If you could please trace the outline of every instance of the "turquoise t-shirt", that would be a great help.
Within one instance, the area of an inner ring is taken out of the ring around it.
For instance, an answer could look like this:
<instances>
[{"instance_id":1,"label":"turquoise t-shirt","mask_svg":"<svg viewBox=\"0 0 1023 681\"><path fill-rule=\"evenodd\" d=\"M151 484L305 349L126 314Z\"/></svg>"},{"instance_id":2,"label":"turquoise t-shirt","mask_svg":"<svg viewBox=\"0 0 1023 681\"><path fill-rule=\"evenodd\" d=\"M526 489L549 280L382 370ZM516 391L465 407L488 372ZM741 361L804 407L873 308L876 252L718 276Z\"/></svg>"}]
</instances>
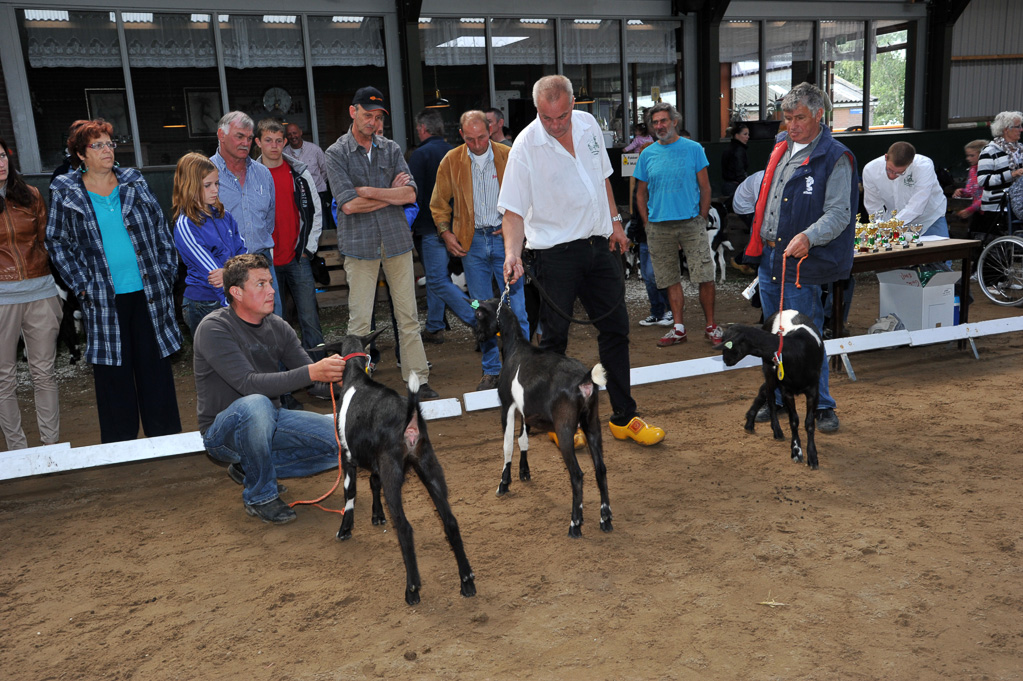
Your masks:
<instances>
[{"instance_id":1,"label":"turquoise t-shirt","mask_svg":"<svg viewBox=\"0 0 1023 681\"><path fill-rule=\"evenodd\" d=\"M97 218L105 255L110 269L115 294L122 294L143 290L143 284L134 246L124 224L119 193L119 189L115 188L109 196L105 197L90 191L89 196Z\"/></svg>"},{"instance_id":2,"label":"turquoise t-shirt","mask_svg":"<svg viewBox=\"0 0 1023 681\"><path fill-rule=\"evenodd\" d=\"M659 222L690 219L700 214L700 194L697 173L709 165L704 149L699 143L681 137L671 144L665 145L658 142L647 147L641 153L633 173L635 178L648 184L648 198L647 203L648 221Z\"/></svg>"}]
</instances>

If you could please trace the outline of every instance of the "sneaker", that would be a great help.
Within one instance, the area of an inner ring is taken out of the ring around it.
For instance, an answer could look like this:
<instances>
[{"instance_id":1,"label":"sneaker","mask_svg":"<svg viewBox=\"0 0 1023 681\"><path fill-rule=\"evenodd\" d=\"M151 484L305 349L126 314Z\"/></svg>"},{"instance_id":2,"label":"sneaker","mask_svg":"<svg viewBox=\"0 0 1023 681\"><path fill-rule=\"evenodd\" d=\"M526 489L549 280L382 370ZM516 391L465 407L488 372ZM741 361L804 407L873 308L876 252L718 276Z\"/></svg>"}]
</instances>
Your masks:
<instances>
[{"instance_id":1,"label":"sneaker","mask_svg":"<svg viewBox=\"0 0 1023 681\"><path fill-rule=\"evenodd\" d=\"M280 497L276 497L272 500L261 504L244 504L247 515L259 517L263 522L273 524L285 524L293 521L297 519L297 515L294 510L281 500Z\"/></svg>"},{"instance_id":2,"label":"sneaker","mask_svg":"<svg viewBox=\"0 0 1023 681\"><path fill-rule=\"evenodd\" d=\"M299 411L304 410L304 406L294 398L292 394L288 393L280 397L281 407L285 409Z\"/></svg>"},{"instance_id":3,"label":"sneaker","mask_svg":"<svg viewBox=\"0 0 1023 681\"><path fill-rule=\"evenodd\" d=\"M436 344L440 344L444 343L444 330L442 329L435 332L426 331L424 330L421 335L424 342Z\"/></svg>"},{"instance_id":4,"label":"sneaker","mask_svg":"<svg viewBox=\"0 0 1023 681\"><path fill-rule=\"evenodd\" d=\"M419 394L421 399L434 399L439 397L439 394L435 390L430 387L428 383L422 383L420 386L420 390Z\"/></svg>"},{"instance_id":5,"label":"sneaker","mask_svg":"<svg viewBox=\"0 0 1023 681\"><path fill-rule=\"evenodd\" d=\"M668 347L673 345L685 343L687 340L687 335L685 331L679 331L673 326L664 336L657 341L657 345L660 347Z\"/></svg>"},{"instance_id":6,"label":"sneaker","mask_svg":"<svg viewBox=\"0 0 1023 681\"><path fill-rule=\"evenodd\" d=\"M837 431L840 425L839 420L833 408L818 410L816 416L816 429L825 433L832 433Z\"/></svg>"},{"instance_id":7,"label":"sneaker","mask_svg":"<svg viewBox=\"0 0 1023 681\"><path fill-rule=\"evenodd\" d=\"M497 387L498 379L498 375L484 374L476 389L478 391L493 389Z\"/></svg>"},{"instance_id":8,"label":"sneaker","mask_svg":"<svg viewBox=\"0 0 1023 681\"><path fill-rule=\"evenodd\" d=\"M659 443L665 436L664 430L658 427L648 425L641 419L637 416L632 418L625 426L619 426L612 422L609 422L609 427L613 437L619 440L631 439L642 445L647 446Z\"/></svg>"},{"instance_id":9,"label":"sneaker","mask_svg":"<svg viewBox=\"0 0 1023 681\"><path fill-rule=\"evenodd\" d=\"M665 312L665 313L657 323L659 325L665 327L670 327L674 326L673 313L669 310Z\"/></svg>"},{"instance_id":10,"label":"sneaker","mask_svg":"<svg viewBox=\"0 0 1023 681\"><path fill-rule=\"evenodd\" d=\"M587 443L585 435L579 427L576 431L573 437L573 443L574 449L578 450L586 447L586 443ZM549 439L557 446L560 447L556 433L552 432L548 432Z\"/></svg>"},{"instance_id":11,"label":"sneaker","mask_svg":"<svg viewBox=\"0 0 1023 681\"><path fill-rule=\"evenodd\" d=\"M228 464L227 472L232 481L240 485L244 485L244 471L240 464L236 463ZM284 494L287 492L287 487L278 482L278 494Z\"/></svg>"},{"instance_id":12,"label":"sneaker","mask_svg":"<svg viewBox=\"0 0 1023 681\"><path fill-rule=\"evenodd\" d=\"M715 324L716 325L708 325L705 329L705 337L711 341L713 348L717 349L721 347L722 343L723 331L720 326Z\"/></svg>"},{"instance_id":13,"label":"sneaker","mask_svg":"<svg viewBox=\"0 0 1023 681\"><path fill-rule=\"evenodd\" d=\"M656 325L660 323L661 318L652 314L638 322L640 326L651 326Z\"/></svg>"}]
</instances>

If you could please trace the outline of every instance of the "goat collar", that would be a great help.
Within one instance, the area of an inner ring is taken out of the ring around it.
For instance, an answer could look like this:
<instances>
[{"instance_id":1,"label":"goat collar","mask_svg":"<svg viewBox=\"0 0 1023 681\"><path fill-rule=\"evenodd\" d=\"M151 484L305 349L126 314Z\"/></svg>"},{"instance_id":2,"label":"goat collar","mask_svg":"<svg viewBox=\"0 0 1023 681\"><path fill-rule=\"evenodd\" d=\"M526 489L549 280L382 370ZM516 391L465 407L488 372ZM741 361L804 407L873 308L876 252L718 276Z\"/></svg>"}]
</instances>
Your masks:
<instances>
[{"instance_id":1,"label":"goat collar","mask_svg":"<svg viewBox=\"0 0 1023 681\"><path fill-rule=\"evenodd\" d=\"M367 353L363 352L354 352L342 357L342 361L346 362L350 359L357 357L363 357L368 358L370 357Z\"/></svg>"}]
</instances>

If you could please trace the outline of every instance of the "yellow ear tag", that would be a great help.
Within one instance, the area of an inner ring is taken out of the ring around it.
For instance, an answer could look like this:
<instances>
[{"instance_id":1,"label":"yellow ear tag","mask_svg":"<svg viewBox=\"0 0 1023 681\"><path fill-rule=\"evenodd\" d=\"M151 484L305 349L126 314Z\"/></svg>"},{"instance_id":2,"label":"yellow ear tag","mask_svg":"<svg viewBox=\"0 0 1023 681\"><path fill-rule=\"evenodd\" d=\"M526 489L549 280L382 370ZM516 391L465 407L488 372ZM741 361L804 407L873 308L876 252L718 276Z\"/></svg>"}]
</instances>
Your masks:
<instances>
[{"instance_id":1,"label":"yellow ear tag","mask_svg":"<svg viewBox=\"0 0 1023 681\"><path fill-rule=\"evenodd\" d=\"M783 364L780 360L777 366L777 376L779 381L784 380L784 373Z\"/></svg>"}]
</instances>

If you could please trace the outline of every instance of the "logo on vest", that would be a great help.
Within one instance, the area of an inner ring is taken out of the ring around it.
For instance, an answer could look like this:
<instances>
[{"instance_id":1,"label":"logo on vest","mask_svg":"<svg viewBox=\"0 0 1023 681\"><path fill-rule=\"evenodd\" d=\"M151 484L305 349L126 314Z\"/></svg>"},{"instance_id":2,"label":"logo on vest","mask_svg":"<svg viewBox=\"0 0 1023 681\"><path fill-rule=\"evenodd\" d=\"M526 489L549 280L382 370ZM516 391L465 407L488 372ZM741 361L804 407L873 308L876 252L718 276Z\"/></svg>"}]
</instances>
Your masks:
<instances>
[{"instance_id":1,"label":"logo on vest","mask_svg":"<svg viewBox=\"0 0 1023 681\"><path fill-rule=\"evenodd\" d=\"M598 155L600 150L600 146L601 146L596 137L591 137L591 138L587 145L592 155Z\"/></svg>"},{"instance_id":2,"label":"logo on vest","mask_svg":"<svg viewBox=\"0 0 1023 681\"><path fill-rule=\"evenodd\" d=\"M808 175L805 179L806 185L803 194L806 195L813 195L813 190L814 178Z\"/></svg>"},{"instance_id":3,"label":"logo on vest","mask_svg":"<svg viewBox=\"0 0 1023 681\"><path fill-rule=\"evenodd\" d=\"M914 178L910 171L903 176L903 180L904 186L908 187L912 187L916 186Z\"/></svg>"}]
</instances>

